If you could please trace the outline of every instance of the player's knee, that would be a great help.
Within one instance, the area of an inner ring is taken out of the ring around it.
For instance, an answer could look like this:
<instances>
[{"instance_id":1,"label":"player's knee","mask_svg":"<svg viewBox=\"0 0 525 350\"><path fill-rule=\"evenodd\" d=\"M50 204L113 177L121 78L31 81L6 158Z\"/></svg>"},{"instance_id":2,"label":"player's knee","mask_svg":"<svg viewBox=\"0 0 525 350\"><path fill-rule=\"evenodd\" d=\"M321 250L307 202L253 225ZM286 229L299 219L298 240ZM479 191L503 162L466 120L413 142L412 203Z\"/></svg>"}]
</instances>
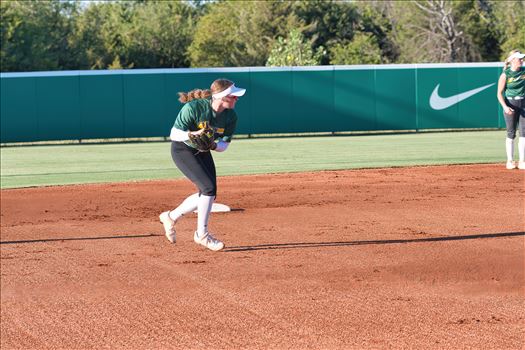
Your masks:
<instances>
[{"instance_id":1,"label":"player's knee","mask_svg":"<svg viewBox=\"0 0 525 350\"><path fill-rule=\"evenodd\" d=\"M512 125L507 124L507 138L510 139L514 140L516 137L516 128L515 126L511 124ZM520 124L520 128L521 130L521 126Z\"/></svg>"},{"instance_id":2,"label":"player's knee","mask_svg":"<svg viewBox=\"0 0 525 350\"><path fill-rule=\"evenodd\" d=\"M207 196L211 196L216 197L217 190L217 186L214 184L209 184L211 185L203 186L200 190L201 194Z\"/></svg>"},{"instance_id":3,"label":"player's knee","mask_svg":"<svg viewBox=\"0 0 525 350\"><path fill-rule=\"evenodd\" d=\"M507 138L511 139L515 139L516 133L516 129L507 129Z\"/></svg>"}]
</instances>

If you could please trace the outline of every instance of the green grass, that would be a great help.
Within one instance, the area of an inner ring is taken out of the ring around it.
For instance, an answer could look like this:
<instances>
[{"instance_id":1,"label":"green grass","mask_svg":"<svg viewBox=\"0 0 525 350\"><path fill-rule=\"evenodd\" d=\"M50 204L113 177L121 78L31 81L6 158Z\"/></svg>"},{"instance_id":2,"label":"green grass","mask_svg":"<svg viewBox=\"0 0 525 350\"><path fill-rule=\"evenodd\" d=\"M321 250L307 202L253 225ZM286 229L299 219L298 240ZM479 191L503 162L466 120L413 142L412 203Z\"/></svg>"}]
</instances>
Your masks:
<instances>
[{"instance_id":1,"label":"green grass","mask_svg":"<svg viewBox=\"0 0 525 350\"><path fill-rule=\"evenodd\" d=\"M235 140L225 153L213 153L219 176L246 174L292 172L344 169L446 164L491 163L504 161L504 147L505 131L472 131L464 132L374 135L242 139ZM169 142L139 143L2 147L1 152L1 167L0 180L2 189L33 186L128 181L177 178L182 176L171 160Z\"/></svg>"}]
</instances>

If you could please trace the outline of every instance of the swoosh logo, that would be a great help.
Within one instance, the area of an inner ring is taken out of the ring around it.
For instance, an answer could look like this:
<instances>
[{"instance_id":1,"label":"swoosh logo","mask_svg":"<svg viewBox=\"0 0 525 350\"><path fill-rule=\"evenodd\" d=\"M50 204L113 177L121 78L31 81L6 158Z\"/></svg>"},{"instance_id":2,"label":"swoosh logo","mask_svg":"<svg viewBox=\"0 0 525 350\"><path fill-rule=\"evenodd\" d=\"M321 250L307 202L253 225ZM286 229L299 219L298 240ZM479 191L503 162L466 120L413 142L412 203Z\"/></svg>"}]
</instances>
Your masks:
<instances>
[{"instance_id":1,"label":"swoosh logo","mask_svg":"<svg viewBox=\"0 0 525 350\"><path fill-rule=\"evenodd\" d=\"M438 91L440 84L437 84L430 97L429 103L431 108L435 110L442 110L450 107L478 93L482 91L495 84L493 83L458 94L448 97L440 97Z\"/></svg>"}]
</instances>

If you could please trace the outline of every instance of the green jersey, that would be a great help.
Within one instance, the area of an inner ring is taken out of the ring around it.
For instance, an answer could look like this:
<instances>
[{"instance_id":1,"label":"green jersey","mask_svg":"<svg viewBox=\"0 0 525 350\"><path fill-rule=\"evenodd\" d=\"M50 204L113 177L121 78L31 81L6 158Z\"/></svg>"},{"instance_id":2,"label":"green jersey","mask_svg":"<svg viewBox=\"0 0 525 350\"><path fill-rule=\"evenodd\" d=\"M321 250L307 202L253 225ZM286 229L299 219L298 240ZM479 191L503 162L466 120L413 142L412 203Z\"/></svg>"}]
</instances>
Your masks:
<instances>
[{"instance_id":1,"label":"green jersey","mask_svg":"<svg viewBox=\"0 0 525 350\"><path fill-rule=\"evenodd\" d=\"M522 67L519 71L514 71L509 68L505 70L506 80L506 84L505 97L514 97L521 96L521 97L525 96L525 69Z\"/></svg>"},{"instance_id":2,"label":"green jersey","mask_svg":"<svg viewBox=\"0 0 525 350\"><path fill-rule=\"evenodd\" d=\"M214 139L230 142L235 131L237 120L237 113L232 109L225 109L220 113L216 113L211 106L211 99L194 99L183 106L176 119L173 126L177 129L187 131L196 131L200 129L199 124L205 121L207 121L214 131Z\"/></svg>"}]
</instances>

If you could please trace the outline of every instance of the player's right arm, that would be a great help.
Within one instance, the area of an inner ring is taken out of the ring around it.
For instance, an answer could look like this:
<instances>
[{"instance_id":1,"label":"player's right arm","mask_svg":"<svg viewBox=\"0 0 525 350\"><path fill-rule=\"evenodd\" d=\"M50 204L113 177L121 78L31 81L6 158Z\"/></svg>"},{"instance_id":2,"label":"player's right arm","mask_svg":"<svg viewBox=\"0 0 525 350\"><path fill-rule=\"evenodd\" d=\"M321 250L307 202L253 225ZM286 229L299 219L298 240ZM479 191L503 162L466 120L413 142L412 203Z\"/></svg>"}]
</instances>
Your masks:
<instances>
[{"instance_id":1,"label":"player's right arm","mask_svg":"<svg viewBox=\"0 0 525 350\"><path fill-rule=\"evenodd\" d=\"M498 100L502 107L505 113L506 114L510 114L514 112L514 110L506 104L505 99L503 95L504 92L506 87L506 77L505 73L502 73L499 78L498 82L497 95Z\"/></svg>"},{"instance_id":2,"label":"player's right arm","mask_svg":"<svg viewBox=\"0 0 525 350\"><path fill-rule=\"evenodd\" d=\"M189 140L188 132L191 131L190 126L195 123L194 113L192 108L189 108L189 105L185 105L180 111L175 121L170 133L170 139L173 141L184 142Z\"/></svg>"}]
</instances>

